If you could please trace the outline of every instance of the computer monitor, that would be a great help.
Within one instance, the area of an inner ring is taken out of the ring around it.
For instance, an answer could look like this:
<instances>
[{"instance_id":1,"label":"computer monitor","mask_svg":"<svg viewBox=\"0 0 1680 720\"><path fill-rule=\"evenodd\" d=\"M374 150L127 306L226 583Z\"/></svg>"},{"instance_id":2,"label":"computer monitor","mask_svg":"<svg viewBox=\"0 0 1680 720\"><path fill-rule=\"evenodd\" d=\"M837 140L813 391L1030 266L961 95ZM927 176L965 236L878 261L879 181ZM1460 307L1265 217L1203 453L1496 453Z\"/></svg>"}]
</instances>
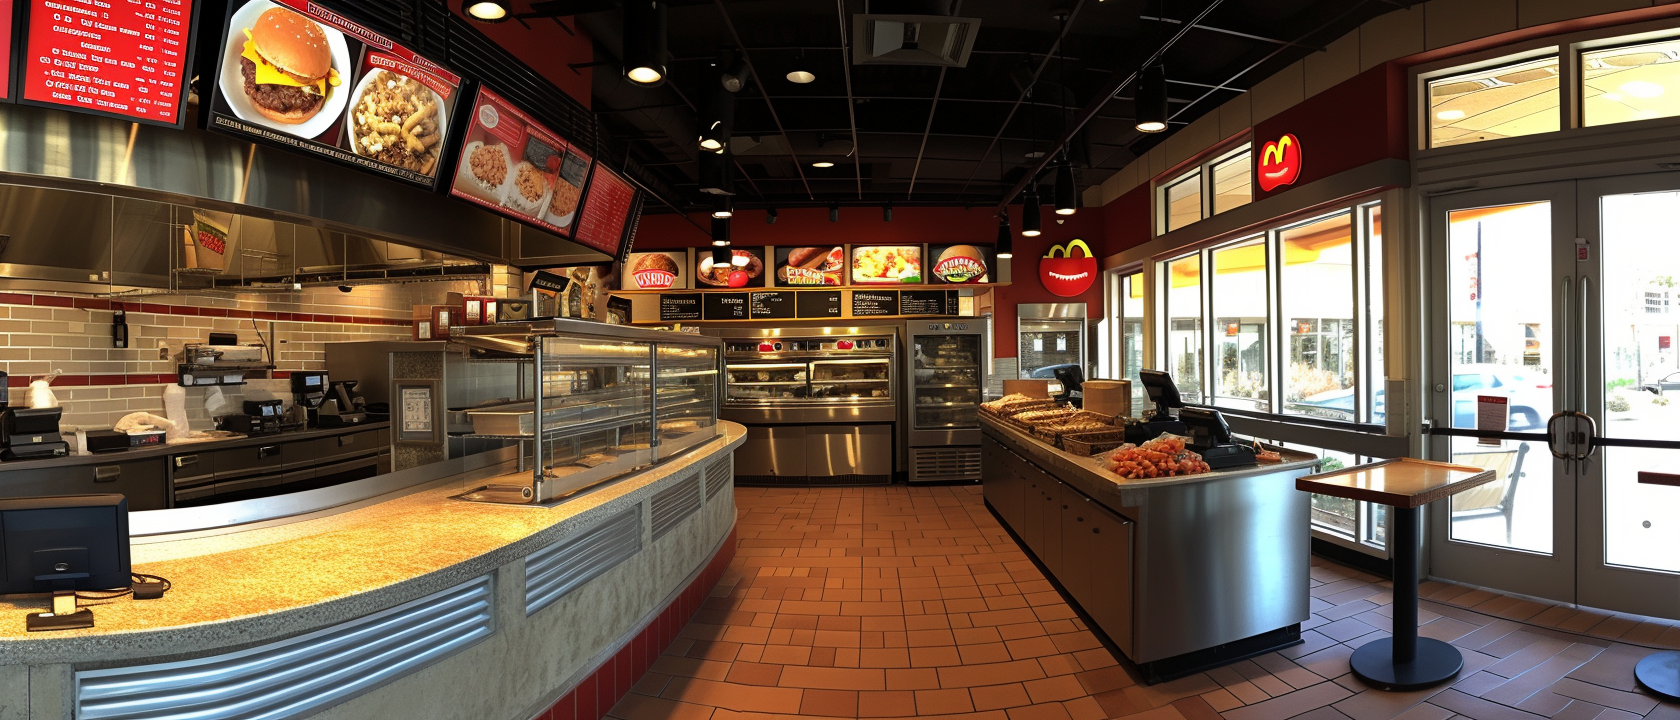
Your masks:
<instances>
[{"instance_id":1,"label":"computer monitor","mask_svg":"<svg viewBox=\"0 0 1680 720\"><path fill-rule=\"evenodd\" d=\"M0 595L47 593L63 590L92 590L129 587L131 569L126 497L116 494L85 495L0 499Z\"/></svg>"},{"instance_id":2,"label":"computer monitor","mask_svg":"<svg viewBox=\"0 0 1680 720\"><path fill-rule=\"evenodd\" d=\"M1081 393L1084 378L1082 369L1076 365L1057 366L1053 370L1053 374L1057 381L1061 383L1067 393Z\"/></svg>"},{"instance_id":3,"label":"computer monitor","mask_svg":"<svg viewBox=\"0 0 1680 720\"><path fill-rule=\"evenodd\" d=\"M1139 376L1149 399L1156 404L1156 419L1166 419L1169 414L1168 409L1185 407L1173 380L1168 373L1156 370L1140 369Z\"/></svg>"}]
</instances>

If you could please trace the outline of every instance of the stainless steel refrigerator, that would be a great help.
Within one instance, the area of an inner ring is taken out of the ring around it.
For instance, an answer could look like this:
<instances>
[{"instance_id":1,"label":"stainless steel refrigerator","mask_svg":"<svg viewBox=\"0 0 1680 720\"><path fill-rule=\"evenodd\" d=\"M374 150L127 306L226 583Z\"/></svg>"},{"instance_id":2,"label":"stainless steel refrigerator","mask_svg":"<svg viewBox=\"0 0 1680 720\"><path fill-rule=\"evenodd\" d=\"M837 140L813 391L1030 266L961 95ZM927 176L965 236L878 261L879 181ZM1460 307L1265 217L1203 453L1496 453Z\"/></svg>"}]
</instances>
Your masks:
<instances>
[{"instance_id":1,"label":"stainless steel refrigerator","mask_svg":"<svg viewBox=\"0 0 1680 720\"><path fill-rule=\"evenodd\" d=\"M986 350L988 339L983 318L908 321L906 332L906 375L909 392L906 423L910 482L980 481L980 434L978 410L986 383Z\"/></svg>"}]
</instances>

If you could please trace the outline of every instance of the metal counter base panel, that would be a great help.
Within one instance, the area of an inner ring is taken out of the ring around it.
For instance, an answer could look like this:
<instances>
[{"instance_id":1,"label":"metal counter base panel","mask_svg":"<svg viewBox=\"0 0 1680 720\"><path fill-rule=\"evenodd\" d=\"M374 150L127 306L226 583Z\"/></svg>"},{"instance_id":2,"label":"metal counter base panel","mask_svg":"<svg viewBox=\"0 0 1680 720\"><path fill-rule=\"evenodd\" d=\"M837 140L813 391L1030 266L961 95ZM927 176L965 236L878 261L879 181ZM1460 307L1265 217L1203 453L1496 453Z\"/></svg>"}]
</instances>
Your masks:
<instances>
[{"instance_id":1,"label":"metal counter base panel","mask_svg":"<svg viewBox=\"0 0 1680 720\"><path fill-rule=\"evenodd\" d=\"M1300 623L1201 650L1147 662L1135 662L1103 629L1099 621L1077 601L1062 583L1026 545L989 500L985 506L1052 584L1062 597L1109 650L1137 669L1138 675L1146 685L1155 685L1297 645L1302 643Z\"/></svg>"},{"instance_id":2,"label":"metal counter base panel","mask_svg":"<svg viewBox=\"0 0 1680 720\"><path fill-rule=\"evenodd\" d=\"M887 485L893 483L894 425L889 423L851 425L751 425L747 427L747 441L735 452L736 484L752 486L797 486Z\"/></svg>"}]
</instances>

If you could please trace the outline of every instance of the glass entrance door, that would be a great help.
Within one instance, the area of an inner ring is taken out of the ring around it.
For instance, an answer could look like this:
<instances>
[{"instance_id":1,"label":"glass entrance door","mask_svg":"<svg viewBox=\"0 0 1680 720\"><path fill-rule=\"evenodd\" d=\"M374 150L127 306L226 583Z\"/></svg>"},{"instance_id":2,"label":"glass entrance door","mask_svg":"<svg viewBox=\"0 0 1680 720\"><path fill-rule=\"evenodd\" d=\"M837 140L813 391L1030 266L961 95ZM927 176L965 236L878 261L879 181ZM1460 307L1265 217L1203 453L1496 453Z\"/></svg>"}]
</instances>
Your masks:
<instances>
[{"instance_id":1,"label":"glass entrance door","mask_svg":"<svg viewBox=\"0 0 1680 720\"><path fill-rule=\"evenodd\" d=\"M1437 198L1431 207L1432 331L1430 406L1436 434L1430 439L1433 457L1495 469L1496 481L1431 507L1432 574L1451 580L1615 611L1680 618L1680 497L1680 270L1679 179L1658 176L1551 184ZM1477 427L1480 409L1503 405L1508 418L1504 428Z\"/></svg>"}]
</instances>

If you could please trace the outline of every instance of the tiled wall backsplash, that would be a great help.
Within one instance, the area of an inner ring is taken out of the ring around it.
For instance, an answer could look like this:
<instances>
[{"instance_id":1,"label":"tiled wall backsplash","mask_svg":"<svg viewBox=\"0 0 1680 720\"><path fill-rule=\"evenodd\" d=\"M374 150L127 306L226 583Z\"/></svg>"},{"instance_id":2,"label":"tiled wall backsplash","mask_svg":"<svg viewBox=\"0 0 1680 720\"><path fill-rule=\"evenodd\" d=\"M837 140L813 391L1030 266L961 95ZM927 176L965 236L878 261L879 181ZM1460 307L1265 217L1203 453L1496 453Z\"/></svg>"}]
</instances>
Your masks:
<instances>
[{"instance_id":1,"label":"tiled wall backsplash","mask_svg":"<svg viewBox=\"0 0 1680 720\"><path fill-rule=\"evenodd\" d=\"M10 401L23 406L29 379L58 369L64 374L52 386L65 414L60 426L66 430L108 428L129 412L146 411L163 415L163 388L175 382L179 352L186 342L203 342L210 331L236 332L241 344L257 343L259 333L270 345L281 378L290 370L324 370L326 344L336 342L410 339L413 304L441 304L449 291L481 295L488 290L477 280L354 287L349 294L332 287L304 289L298 292L230 295L160 295L109 300L63 295L0 292L0 368L10 374ZM193 429L211 429L214 415L240 411L242 399L281 398L290 403L289 380L261 380L219 389L187 388L187 406ZM114 349L111 337L112 308L119 304L127 311L129 349ZM491 292L504 297L519 276L501 271ZM168 348L169 358L160 357L160 346Z\"/></svg>"}]
</instances>

